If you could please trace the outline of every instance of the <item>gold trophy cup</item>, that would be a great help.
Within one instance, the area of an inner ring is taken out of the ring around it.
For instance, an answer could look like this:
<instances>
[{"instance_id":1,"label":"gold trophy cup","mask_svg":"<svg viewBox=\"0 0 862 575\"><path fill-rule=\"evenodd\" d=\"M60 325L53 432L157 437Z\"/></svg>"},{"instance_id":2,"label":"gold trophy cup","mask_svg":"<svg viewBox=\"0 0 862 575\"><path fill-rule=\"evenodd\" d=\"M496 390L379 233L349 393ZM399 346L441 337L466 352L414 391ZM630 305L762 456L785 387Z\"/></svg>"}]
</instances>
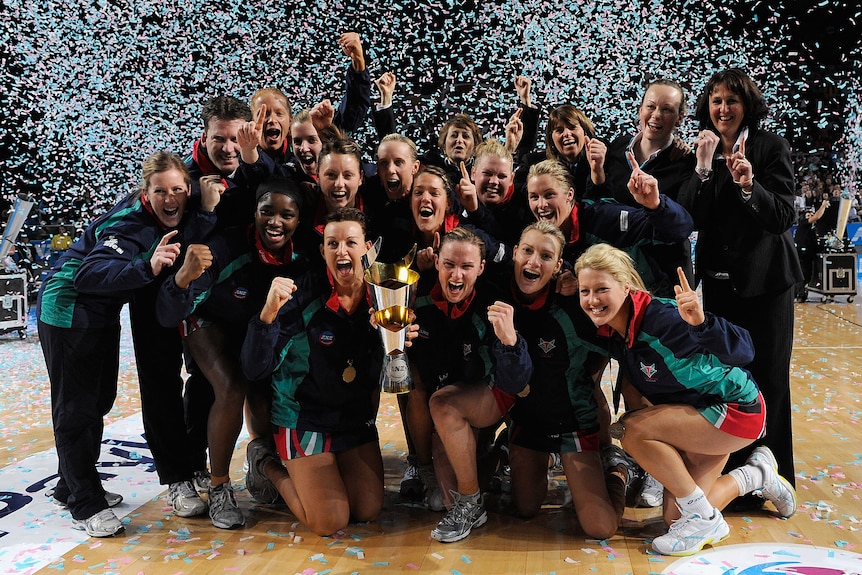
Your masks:
<instances>
[{"instance_id":1,"label":"gold trophy cup","mask_svg":"<svg viewBox=\"0 0 862 575\"><path fill-rule=\"evenodd\" d=\"M375 319L379 327L385 353L380 379L382 391L390 393L404 393L412 390L412 380L405 350L407 329L411 322L412 308L416 294L415 290L419 277L419 273L409 268L416 254L416 245L400 262L390 264L378 262L371 263L365 271L365 278L369 287L375 314Z\"/></svg>"}]
</instances>

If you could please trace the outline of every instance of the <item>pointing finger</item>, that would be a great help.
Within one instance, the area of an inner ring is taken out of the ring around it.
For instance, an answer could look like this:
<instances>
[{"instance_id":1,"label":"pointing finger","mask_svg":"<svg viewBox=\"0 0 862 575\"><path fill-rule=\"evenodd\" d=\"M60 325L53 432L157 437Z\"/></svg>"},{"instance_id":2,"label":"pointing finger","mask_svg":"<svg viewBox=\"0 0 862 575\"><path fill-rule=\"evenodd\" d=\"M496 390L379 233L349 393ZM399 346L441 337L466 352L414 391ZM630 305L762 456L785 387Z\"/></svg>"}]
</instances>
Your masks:
<instances>
[{"instance_id":1,"label":"pointing finger","mask_svg":"<svg viewBox=\"0 0 862 575\"><path fill-rule=\"evenodd\" d=\"M264 103L258 111L258 115L255 121L255 126L258 131L263 127L265 120L267 109Z\"/></svg>"},{"instance_id":2,"label":"pointing finger","mask_svg":"<svg viewBox=\"0 0 862 575\"><path fill-rule=\"evenodd\" d=\"M680 286L684 292L688 292L693 291L690 286L687 278L682 268L678 266L677 271L680 282Z\"/></svg>"},{"instance_id":3,"label":"pointing finger","mask_svg":"<svg viewBox=\"0 0 862 575\"><path fill-rule=\"evenodd\" d=\"M742 137L740 141L740 145L739 152L742 156L744 159L745 155L745 137Z\"/></svg>"},{"instance_id":4,"label":"pointing finger","mask_svg":"<svg viewBox=\"0 0 862 575\"><path fill-rule=\"evenodd\" d=\"M159 243L159 246L166 246L171 239L178 234L178 230L172 230L163 236Z\"/></svg>"},{"instance_id":5,"label":"pointing finger","mask_svg":"<svg viewBox=\"0 0 862 575\"><path fill-rule=\"evenodd\" d=\"M468 173L464 162L462 160L460 163L460 167L463 179L470 180L469 173Z\"/></svg>"}]
</instances>

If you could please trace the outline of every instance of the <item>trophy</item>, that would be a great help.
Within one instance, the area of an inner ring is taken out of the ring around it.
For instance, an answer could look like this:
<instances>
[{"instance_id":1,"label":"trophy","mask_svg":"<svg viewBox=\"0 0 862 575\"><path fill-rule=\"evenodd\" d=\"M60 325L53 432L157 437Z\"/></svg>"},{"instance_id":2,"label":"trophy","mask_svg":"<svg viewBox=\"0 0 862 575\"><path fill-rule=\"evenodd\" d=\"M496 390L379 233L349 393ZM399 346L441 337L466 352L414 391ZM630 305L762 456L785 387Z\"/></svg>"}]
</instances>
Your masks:
<instances>
[{"instance_id":1,"label":"trophy","mask_svg":"<svg viewBox=\"0 0 862 575\"><path fill-rule=\"evenodd\" d=\"M383 343L385 354L380 378L382 391L392 393L404 393L412 390L412 380L405 350L407 328L411 321L412 308L415 298L415 290L419 277L419 273L409 268L415 256L416 245L400 262L389 264L375 261L369 265L365 271L365 278L369 286L377 324Z\"/></svg>"}]
</instances>

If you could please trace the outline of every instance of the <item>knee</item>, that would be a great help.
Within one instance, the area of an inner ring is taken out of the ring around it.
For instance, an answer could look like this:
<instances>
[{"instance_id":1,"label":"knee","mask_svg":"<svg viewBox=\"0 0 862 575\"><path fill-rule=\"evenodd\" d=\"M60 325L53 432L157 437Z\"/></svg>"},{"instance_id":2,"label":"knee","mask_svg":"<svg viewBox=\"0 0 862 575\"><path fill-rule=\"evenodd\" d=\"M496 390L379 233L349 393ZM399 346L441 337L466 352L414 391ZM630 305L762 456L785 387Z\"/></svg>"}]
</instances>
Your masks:
<instances>
[{"instance_id":1,"label":"knee","mask_svg":"<svg viewBox=\"0 0 862 575\"><path fill-rule=\"evenodd\" d=\"M448 421L459 416L455 407L449 400L448 395L444 393L439 393L432 395L429 401L429 407L432 418L437 425L442 421Z\"/></svg>"},{"instance_id":2,"label":"knee","mask_svg":"<svg viewBox=\"0 0 862 575\"><path fill-rule=\"evenodd\" d=\"M611 537L616 533L619 522L616 517L609 517L597 514L587 516L589 518L588 522L582 522L582 528L585 534L591 538L603 540Z\"/></svg>"},{"instance_id":3,"label":"knee","mask_svg":"<svg viewBox=\"0 0 862 575\"><path fill-rule=\"evenodd\" d=\"M309 529L319 536L329 536L339 531L347 528L349 521L349 515L345 509L343 513L337 512L315 514L307 518Z\"/></svg>"}]
</instances>

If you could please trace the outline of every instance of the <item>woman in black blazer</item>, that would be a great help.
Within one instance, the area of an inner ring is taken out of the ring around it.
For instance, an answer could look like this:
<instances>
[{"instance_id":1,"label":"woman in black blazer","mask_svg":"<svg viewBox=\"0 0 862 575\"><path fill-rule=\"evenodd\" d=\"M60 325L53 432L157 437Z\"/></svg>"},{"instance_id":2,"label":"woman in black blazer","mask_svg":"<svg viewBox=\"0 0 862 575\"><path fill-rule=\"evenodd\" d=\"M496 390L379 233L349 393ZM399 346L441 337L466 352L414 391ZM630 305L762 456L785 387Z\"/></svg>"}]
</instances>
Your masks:
<instances>
[{"instance_id":1,"label":"woman in black blazer","mask_svg":"<svg viewBox=\"0 0 862 575\"><path fill-rule=\"evenodd\" d=\"M747 366L765 397L767 409L766 438L731 456L728 469L743 464L753 448L762 442L776 455L779 473L793 483L794 479L789 372L793 333L793 285L803 277L790 230L795 220L794 197L794 175L788 141L758 127L768 110L760 91L751 79L739 68L717 72L707 83L698 100L695 114L701 128L696 143L696 168L689 181L680 192L679 201L692 215L699 232L696 247L696 275L701 281L705 309L749 330L755 347L755 359ZM762 501L737 502L740 508L758 507Z\"/></svg>"}]
</instances>

